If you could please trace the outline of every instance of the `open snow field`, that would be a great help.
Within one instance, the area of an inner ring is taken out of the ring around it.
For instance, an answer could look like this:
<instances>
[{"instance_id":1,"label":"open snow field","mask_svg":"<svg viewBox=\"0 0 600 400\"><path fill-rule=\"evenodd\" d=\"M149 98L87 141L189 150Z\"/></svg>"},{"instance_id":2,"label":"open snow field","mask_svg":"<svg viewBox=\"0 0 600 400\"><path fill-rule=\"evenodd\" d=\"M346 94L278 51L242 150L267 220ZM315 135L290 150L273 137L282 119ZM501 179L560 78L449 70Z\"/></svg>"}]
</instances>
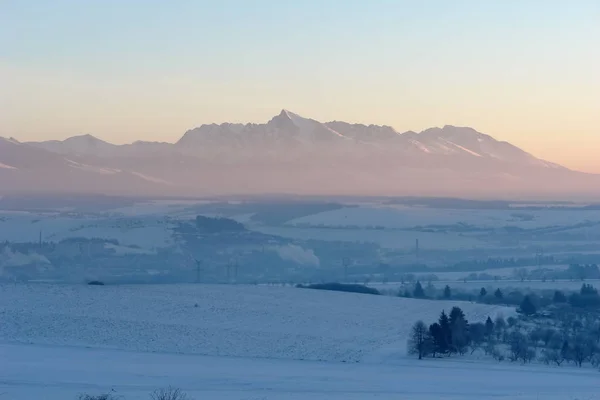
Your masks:
<instances>
[{"instance_id":1,"label":"open snow field","mask_svg":"<svg viewBox=\"0 0 600 400\"><path fill-rule=\"evenodd\" d=\"M456 233L439 233L396 230L376 230L358 229L305 227L285 226L251 226L252 229L265 234L275 235L298 240L317 240L341 242L366 242L375 243L384 248L391 249L414 249L416 237L420 240L420 249L425 250L433 249L450 250L467 250L498 247L497 243L490 243Z\"/></svg>"},{"instance_id":2,"label":"open snow field","mask_svg":"<svg viewBox=\"0 0 600 400\"><path fill-rule=\"evenodd\" d=\"M135 218L128 218L87 215L40 214L27 212L18 213L0 212L0 241L17 242L37 242L41 233L43 241L56 242L70 238L88 238L117 239L120 244L129 246L133 245L148 249L153 249L159 247L166 247L173 244L172 232L173 224L163 216L146 216Z\"/></svg>"},{"instance_id":3,"label":"open snow field","mask_svg":"<svg viewBox=\"0 0 600 400\"><path fill-rule=\"evenodd\" d=\"M291 288L255 286L183 285L96 286L0 284L0 391L5 399L20 400L39 398L54 400L73 399L79 393L99 393L113 389L127 399L146 399L150 390L170 384L182 387L197 399L233 400L416 399L488 399L553 400L594 399L600 377L597 371L564 368L532 367L461 360L416 360L405 355L406 336L415 319L433 321L442 309L458 304L463 308L469 320L476 321L501 313L506 316L513 313L513 309L479 304L419 300Z\"/></svg>"},{"instance_id":4,"label":"open snow field","mask_svg":"<svg viewBox=\"0 0 600 400\"><path fill-rule=\"evenodd\" d=\"M536 265L534 266L503 268L492 268L474 271L462 271L442 272L436 271L434 274L442 281L452 281L454 280L461 281L471 273L482 274L486 274L503 279L514 278L517 270L523 269L529 272L534 271L541 267ZM542 265L541 268L545 269L549 269L557 271L569 269L569 265L563 264L565 265Z\"/></svg>"},{"instance_id":5,"label":"open snow field","mask_svg":"<svg viewBox=\"0 0 600 400\"><path fill-rule=\"evenodd\" d=\"M2 313L0 337L15 342L60 345L92 346L125 350L247 357L355 362L404 357L406 338L411 325L418 319L434 321L441 310L460 303L470 321L483 320L500 312L507 316L513 309L477 304L406 299L283 287L216 285L146 285L116 286L50 285L42 284L18 285L0 284L0 301Z\"/></svg>"},{"instance_id":6,"label":"open snow field","mask_svg":"<svg viewBox=\"0 0 600 400\"><path fill-rule=\"evenodd\" d=\"M50 347L30 345L0 345L0 391L3 399L14 400L46 399L51 400L71 400L81 393L97 394L113 390L127 400L147 400L149 391L169 385L181 387L197 400L362 400L366 399L393 400L598 400L599 375L598 371L569 368L527 367L505 364L484 364L445 360L424 360L404 359L392 364L349 364L306 361L219 357L152 353L140 353L98 349Z\"/></svg>"},{"instance_id":7,"label":"open snow field","mask_svg":"<svg viewBox=\"0 0 600 400\"><path fill-rule=\"evenodd\" d=\"M367 227L380 226L386 228L412 228L418 226L447 226L459 224L470 225L485 228L499 228L507 226L513 226L525 229L532 229L550 226L567 226L583 222L600 221L600 210L525 210L513 209L509 210L451 209L370 204L365 206L341 208L291 220L286 225L301 225L339 227L348 226Z\"/></svg>"}]
</instances>

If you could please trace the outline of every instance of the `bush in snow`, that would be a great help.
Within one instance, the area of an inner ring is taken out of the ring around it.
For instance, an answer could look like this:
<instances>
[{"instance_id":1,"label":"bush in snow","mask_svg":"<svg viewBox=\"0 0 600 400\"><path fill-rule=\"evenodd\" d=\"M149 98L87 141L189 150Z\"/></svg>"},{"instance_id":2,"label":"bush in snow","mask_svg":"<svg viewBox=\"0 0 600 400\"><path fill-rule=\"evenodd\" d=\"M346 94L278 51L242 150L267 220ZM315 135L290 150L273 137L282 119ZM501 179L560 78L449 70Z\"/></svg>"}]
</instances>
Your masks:
<instances>
[{"instance_id":1,"label":"bush in snow","mask_svg":"<svg viewBox=\"0 0 600 400\"><path fill-rule=\"evenodd\" d=\"M83 394L78 397L78 400L121 400L121 397L108 393L104 394L96 395Z\"/></svg>"},{"instance_id":2,"label":"bush in snow","mask_svg":"<svg viewBox=\"0 0 600 400\"><path fill-rule=\"evenodd\" d=\"M158 389L151 393L150 398L152 400L191 400L187 395L187 394L180 389L169 386L170 387Z\"/></svg>"}]
</instances>

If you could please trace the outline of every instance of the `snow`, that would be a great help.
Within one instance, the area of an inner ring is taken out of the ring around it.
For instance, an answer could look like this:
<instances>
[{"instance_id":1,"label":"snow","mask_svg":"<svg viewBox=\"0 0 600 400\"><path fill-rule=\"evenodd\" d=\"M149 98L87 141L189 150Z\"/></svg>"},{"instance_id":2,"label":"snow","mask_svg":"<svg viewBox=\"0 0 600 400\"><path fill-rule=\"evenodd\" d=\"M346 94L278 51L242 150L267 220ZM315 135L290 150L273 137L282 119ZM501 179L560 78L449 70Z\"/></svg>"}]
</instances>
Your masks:
<instances>
[{"instance_id":1,"label":"snow","mask_svg":"<svg viewBox=\"0 0 600 400\"><path fill-rule=\"evenodd\" d=\"M155 183L166 184L171 184L167 181L159 178L157 178L144 174L134 171L131 172L131 173L136 176L147 181Z\"/></svg>"},{"instance_id":2,"label":"snow","mask_svg":"<svg viewBox=\"0 0 600 400\"><path fill-rule=\"evenodd\" d=\"M303 240L318 240L338 242L368 242L375 243L387 249L414 249L416 237L420 240L420 249L468 250L479 248L491 248L495 245L471 237L453 233L439 233L392 230L338 229L326 228L322 229L314 227L306 228L289 226L277 227L255 226L250 229L267 234L277 235L288 238Z\"/></svg>"},{"instance_id":3,"label":"snow","mask_svg":"<svg viewBox=\"0 0 600 400\"><path fill-rule=\"evenodd\" d=\"M0 286L1 316L0 337L18 343L89 346L134 351L197 354L219 356L331 361L336 362L378 361L404 357L407 334L412 323L418 319L434 321L442 309L459 304L470 320L484 320L499 313L509 315L514 309L504 307L456 302L445 302L300 289L288 287L218 285L139 285L105 286L29 284L16 285L4 284Z\"/></svg>"},{"instance_id":4,"label":"snow","mask_svg":"<svg viewBox=\"0 0 600 400\"><path fill-rule=\"evenodd\" d=\"M111 168L105 168L87 165L65 158L65 159L70 167L90 172L93 172L106 175L111 175L119 173L122 170Z\"/></svg>"},{"instance_id":5,"label":"snow","mask_svg":"<svg viewBox=\"0 0 600 400\"><path fill-rule=\"evenodd\" d=\"M43 240L57 242L64 239L76 237L91 238L116 239L120 245L130 246L134 245L149 249L169 246L173 241L171 234L172 223L164 217L158 216L141 216L137 218L124 218L118 217L73 215L73 216L56 214L14 213L2 211L0 215L0 241L21 242L36 242L41 231Z\"/></svg>"},{"instance_id":6,"label":"snow","mask_svg":"<svg viewBox=\"0 0 600 400\"><path fill-rule=\"evenodd\" d=\"M16 170L17 168L0 162L0 168L5 169Z\"/></svg>"},{"instance_id":7,"label":"snow","mask_svg":"<svg viewBox=\"0 0 600 400\"><path fill-rule=\"evenodd\" d=\"M127 400L145 400L153 389L170 385L180 387L195 399L226 400L352 400L374 399L453 400L475 399L480 400L551 400L598 399L598 371L565 368L523 367L517 365L468 363L445 360L403 360L394 365L325 363L321 362L194 356L186 355L125 352L104 349L0 344L0 392L9 400L27 400L39 398L54 400L74 399L80 393L96 394L113 391Z\"/></svg>"},{"instance_id":8,"label":"snow","mask_svg":"<svg viewBox=\"0 0 600 400\"><path fill-rule=\"evenodd\" d=\"M287 225L293 226L297 224L335 226L341 227L346 226L382 226L388 228L412 228L416 226L465 224L487 228L498 228L508 226L514 226L527 229L554 226L568 226L585 222L600 222L600 210L564 210L560 211L548 210L521 210L517 209L503 210L441 209L399 206L384 206L366 205L358 207L347 207L320 213L288 221ZM520 219L515 215L524 213L531 216L531 219Z\"/></svg>"},{"instance_id":9,"label":"snow","mask_svg":"<svg viewBox=\"0 0 600 400\"><path fill-rule=\"evenodd\" d=\"M422 151L426 153L431 153L431 152L425 145L418 141L413 139L411 139L410 142L420 149Z\"/></svg>"},{"instance_id":10,"label":"snow","mask_svg":"<svg viewBox=\"0 0 600 400\"><path fill-rule=\"evenodd\" d=\"M500 313L509 316L511 309L478 304L408 299L302 289L260 286L177 285L129 286L39 285L0 285L0 393L12 400L39 398L54 400L72 399L81 393L95 394L112 391L126 399L146 399L151 390L169 385L180 387L197 399L228 400L344 400L375 399L454 400L470 398L481 400L593 399L598 387L598 372L588 369L558 368L455 359L419 361L405 356L404 345L409 327L415 319L433 320L442 309L459 304L473 322Z\"/></svg>"},{"instance_id":11,"label":"snow","mask_svg":"<svg viewBox=\"0 0 600 400\"><path fill-rule=\"evenodd\" d=\"M477 157L482 157L482 155L478 153L459 145L446 139L440 138L440 140L442 140L447 143L452 145L468 153Z\"/></svg>"}]
</instances>

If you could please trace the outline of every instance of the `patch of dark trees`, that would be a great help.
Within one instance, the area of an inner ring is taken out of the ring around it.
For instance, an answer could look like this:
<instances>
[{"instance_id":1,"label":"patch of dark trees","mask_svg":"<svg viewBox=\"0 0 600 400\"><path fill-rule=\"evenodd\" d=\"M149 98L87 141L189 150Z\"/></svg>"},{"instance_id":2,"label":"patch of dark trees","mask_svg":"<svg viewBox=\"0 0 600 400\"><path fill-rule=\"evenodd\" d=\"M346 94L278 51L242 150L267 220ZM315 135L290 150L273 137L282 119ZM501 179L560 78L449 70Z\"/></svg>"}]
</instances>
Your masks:
<instances>
[{"instance_id":1,"label":"patch of dark trees","mask_svg":"<svg viewBox=\"0 0 600 400\"><path fill-rule=\"evenodd\" d=\"M565 305L556 308L552 319L529 315L522 315L517 318L511 317L505 320L502 316L497 316L494 321L490 316L483 322L469 323L460 307L454 307L448 315L443 310L436 322L427 325L422 321L417 321L412 327L408 341L408 352L420 359L427 357L444 357L459 356L480 351L499 362L506 360L513 362L529 363L536 361L549 365L560 366L564 364L572 364L579 367L588 364L596 368L600 367L600 319L598 313L591 313Z\"/></svg>"},{"instance_id":2,"label":"patch of dark trees","mask_svg":"<svg viewBox=\"0 0 600 400\"><path fill-rule=\"evenodd\" d=\"M297 288L301 288L323 290L335 291L355 293L376 295L380 295L380 292L376 289L364 285L356 284L347 284L337 283L328 283L314 284L304 285L300 284L296 285Z\"/></svg>"}]
</instances>

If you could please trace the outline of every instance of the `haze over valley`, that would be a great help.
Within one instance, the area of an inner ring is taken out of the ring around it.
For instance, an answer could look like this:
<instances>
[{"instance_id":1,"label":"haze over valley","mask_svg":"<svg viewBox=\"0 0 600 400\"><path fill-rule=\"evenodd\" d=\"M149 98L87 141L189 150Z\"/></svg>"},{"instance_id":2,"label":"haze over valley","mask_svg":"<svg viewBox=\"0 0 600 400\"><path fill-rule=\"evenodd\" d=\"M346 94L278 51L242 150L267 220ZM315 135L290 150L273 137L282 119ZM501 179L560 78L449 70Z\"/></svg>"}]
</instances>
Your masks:
<instances>
[{"instance_id":1,"label":"haze over valley","mask_svg":"<svg viewBox=\"0 0 600 400\"><path fill-rule=\"evenodd\" d=\"M163 2L139 1L8 0L0 4L0 400L599 400L600 374L600 81L600 1L391 1L243 0Z\"/></svg>"}]
</instances>

